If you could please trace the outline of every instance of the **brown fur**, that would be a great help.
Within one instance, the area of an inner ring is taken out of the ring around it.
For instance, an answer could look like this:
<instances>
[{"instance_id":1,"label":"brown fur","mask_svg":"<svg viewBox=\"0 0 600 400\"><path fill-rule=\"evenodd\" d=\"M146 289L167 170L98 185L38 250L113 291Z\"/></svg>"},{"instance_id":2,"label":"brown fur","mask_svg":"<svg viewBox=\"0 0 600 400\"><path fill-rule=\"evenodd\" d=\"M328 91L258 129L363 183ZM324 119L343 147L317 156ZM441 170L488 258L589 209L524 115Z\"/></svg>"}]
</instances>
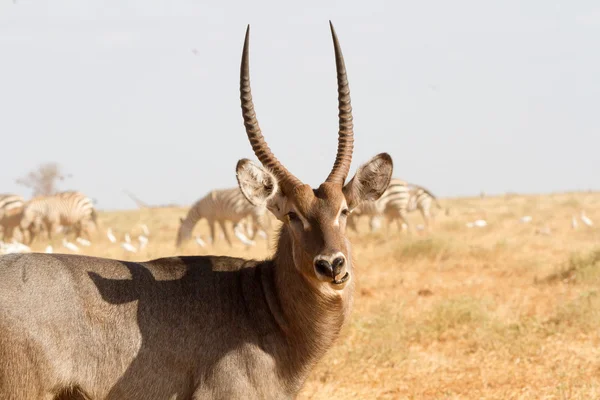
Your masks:
<instances>
[{"instance_id":1,"label":"brown fur","mask_svg":"<svg viewBox=\"0 0 600 400\"><path fill-rule=\"evenodd\" d=\"M315 190L291 177L270 152L254 118L247 79L247 31L245 48L246 64L242 66L242 100L247 130L257 153L263 156L263 164L279 167L278 175L245 159L237 163L237 180L242 192L253 205L265 205L282 223L274 258L263 261L211 256L167 258L138 263L71 255L28 254L0 257L0 398L4 400L37 399L71 400L78 399L134 400L183 399L291 399L296 396L312 367L332 345L350 314L354 285L351 247L345 233L347 214L363 201L379 199L392 177L392 160L388 154L380 154L358 169L354 178L343 187L352 152L351 116L346 80L340 102L347 115L341 122L340 143L344 144L328 181ZM343 60L332 26L339 75ZM322 269L324 261L330 262L329 269Z\"/></svg>"},{"instance_id":2,"label":"brown fur","mask_svg":"<svg viewBox=\"0 0 600 400\"><path fill-rule=\"evenodd\" d=\"M343 198L341 188L325 184L315 191L304 189L295 203L312 223L306 242L296 236L288 222L282 226L274 259L260 262L226 257L174 257L138 263L71 255L29 254L0 257L0 398L7 400L47 398L134 399L282 399L295 397L311 368L332 344L349 315L352 298L353 279L342 290L333 290L328 282L317 281L312 270L312 253L328 248L342 248L351 271L350 246L345 237L343 223L336 231L326 227Z\"/></svg>"}]
</instances>

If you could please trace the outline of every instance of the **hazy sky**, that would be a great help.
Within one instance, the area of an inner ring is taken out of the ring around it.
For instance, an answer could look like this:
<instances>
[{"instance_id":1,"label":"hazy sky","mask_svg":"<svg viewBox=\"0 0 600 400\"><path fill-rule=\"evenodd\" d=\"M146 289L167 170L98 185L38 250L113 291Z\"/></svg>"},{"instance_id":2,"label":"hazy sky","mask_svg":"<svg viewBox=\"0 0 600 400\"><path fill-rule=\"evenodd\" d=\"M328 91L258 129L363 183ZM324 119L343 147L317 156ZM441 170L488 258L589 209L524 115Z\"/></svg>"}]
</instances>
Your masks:
<instances>
[{"instance_id":1,"label":"hazy sky","mask_svg":"<svg viewBox=\"0 0 600 400\"><path fill-rule=\"evenodd\" d=\"M254 99L263 133L277 157L299 178L316 187L328 174L336 151L337 105L335 66L328 21L333 20L345 55L354 109L356 146L352 170L378 152L389 151L395 162L394 176L424 185L440 196L479 194L481 190L491 193L600 189L600 4L596 1L348 1L187 1L163 0L0 0L0 192L31 193L13 182L43 161L56 161L75 176L61 187L80 190L97 199L99 208L130 208L136 205L121 192L126 188L150 204L173 203L189 204L213 188L235 186L235 165L239 158L254 157L244 132L239 102L239 63L246 24L251 23L251 71Z\"/></svg>"}]
</instances>

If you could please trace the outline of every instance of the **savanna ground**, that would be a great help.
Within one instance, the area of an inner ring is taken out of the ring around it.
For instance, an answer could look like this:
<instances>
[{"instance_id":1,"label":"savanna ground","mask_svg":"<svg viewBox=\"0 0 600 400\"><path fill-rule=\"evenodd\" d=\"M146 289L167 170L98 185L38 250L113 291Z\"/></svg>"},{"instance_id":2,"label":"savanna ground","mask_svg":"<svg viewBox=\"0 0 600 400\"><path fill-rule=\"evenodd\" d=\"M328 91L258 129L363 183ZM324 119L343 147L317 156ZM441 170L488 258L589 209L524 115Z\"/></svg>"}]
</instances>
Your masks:
<instances>
[{"instance_id":1,"label":"savanna ground","mask_svg":"<svg viewBox=\"0 0 600 400\"><path fill-rule=\"evenodd\" d=\"M439 211L432 234L400 234L394 226L390 232L349 234L353 242L357 285L353 315L338 341L312 373L300 397L308 399L600 399L600 227L600 193L566 193L535 196L512 195L484 198L441 199L441 203L450 209L449 216ZM174 208L100 213L102 228L111 227L119 238L142 222L149 226L151 232L149 246L138 254L128 253L102 235L84 253L121 259L140 260L175 254L174 240L179 218L187 210ZM182 254L218 254L262 258L270 254L270 246L260 238L256 247L248 248L237 241L231 250L223 240L203 250L192 240ZM590 228L579 222L578 230L571 227L571 218L582 210L597 223ZM466 228L465 223L484 218L489 225L482 228ZM534 220L526 225L518 220L526 214ZM208 228L202 222L196 232L206 234ZM420 214L412 215L413 225L420 222ZM361 221L362 232L368 232L366 221ZM46 243L39 243L37 250L42 250Z\"/></svg>"}]
</instances>

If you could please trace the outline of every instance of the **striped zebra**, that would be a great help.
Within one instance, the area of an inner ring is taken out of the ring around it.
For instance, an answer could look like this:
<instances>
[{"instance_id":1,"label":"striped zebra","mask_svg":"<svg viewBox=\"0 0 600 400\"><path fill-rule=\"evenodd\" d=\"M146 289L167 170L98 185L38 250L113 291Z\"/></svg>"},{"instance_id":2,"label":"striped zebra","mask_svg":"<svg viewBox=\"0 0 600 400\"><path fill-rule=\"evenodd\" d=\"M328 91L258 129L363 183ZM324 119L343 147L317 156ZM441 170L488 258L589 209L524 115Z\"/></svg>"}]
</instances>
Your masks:
<instances>
[{"instance_id":1,"label":"striped zebra","mask_svg":"<svg viewBox=\"0 0 600 400\"><path fill-rule=\"evenodd\" d=\"M75 191L67 191L48 196L39 196L32 199L26 204L21 222L21 229L29 233L29 243L31 243L34 239L42 230L46 230L49 239L60 230L73 230L78 238L83 232L89 239L91 230L97 230L97 214L91 199L82 193Z\"/></svg>"},{"instance_id":2,"label":"striped zebra","mask_svg":"<svg viewBox=\"0 0 600 400\"><path fill-rule=\"evenodd\" d=\"M357 232L356 220L362 216L366 216L370 217L371 232L375 230L376 224L380 219L381 217L385 215L388 204L394 204L394 208L401 207L406 204L408 204L409 192L408 183L398 178L392 178L384 194L376 201L363 201L360 206L354 209L347 220L348 227Z\"/></svg>"},{"instance_id":3,"label":"striped zebra","mask_svg":"<svg viewBox=\"0 0 600 400\"><path fill-rule=\"evenodd\" d=\"M400 230L402 229L402 224L406 224L410 232L410 224L407 217L408 213L419 210L424 220L426 228L430 229L431 222L433 218L431 208L434 203L437 208L442 208L434 194L422 186L410 184L401 179L393 178L390 182L389 186L380 199L374 202L365 202L356 210L352 211L352 217L349 221L349 227L356 232L356 218L363 216L369 216L371 231L374 231L381 218L385 217L391 225L392 221L396 221Z\"/></svg>"},{"instance_id":4,"label":"striped zebra","mask_svg":"<svg viewBox=\"0 0 600 400\"><path fill-rule=\"evenodd\" d=\"M15 230L19 231L19 234L21 234L19 227L25 206L25 201L21 196L13 194L0 194L0 218L1 238L3 241L7 241L11 239L15 236Z\"/></svg>"},{"instance_id":5,"label":"striped zebra","mask_svg":"<svg viewBox=\"0 0 600 400\"><path fill-rule=\"evenodd\" d=\"M266 227L270 225L270 220L268 219L266 207L257 207L251 204L244 196L238 186L237 188L214 190L212 191L192 205L185 218L181 218L176 240L176 246L179 247L190 238L195 225L203 218L207 219L210 229L210 239L214 242L216 238L215 233L215 223L219 224L229 245L232 246L231 240L225 226L225 222L229 221L233 224L234 232L239 232L243 228L243 224L248 217L252 220L254 225L250 239L253 240L258 230L267 231Z\"/></svg>"},{"instance_id":6,"label":"striped zebra","mask_svg":"<svg viewBox=\"0 0 600 400\"><path fill-rule=\"evenodd\" d=\"M389 220L396 218L399 222L400 218L410 229L410 225L406 217L406 213L414 212L415 210L419 210L424 221L426 229L429 230L433 221L434 217L431 211L433 204L440 210L443 209L439 203L435 195L427 189L421 186L413 184L409 184L409 198L405 213L396 206L394 210L394 204L389 204L385 213Z\"/></svg>"}]
</instances>

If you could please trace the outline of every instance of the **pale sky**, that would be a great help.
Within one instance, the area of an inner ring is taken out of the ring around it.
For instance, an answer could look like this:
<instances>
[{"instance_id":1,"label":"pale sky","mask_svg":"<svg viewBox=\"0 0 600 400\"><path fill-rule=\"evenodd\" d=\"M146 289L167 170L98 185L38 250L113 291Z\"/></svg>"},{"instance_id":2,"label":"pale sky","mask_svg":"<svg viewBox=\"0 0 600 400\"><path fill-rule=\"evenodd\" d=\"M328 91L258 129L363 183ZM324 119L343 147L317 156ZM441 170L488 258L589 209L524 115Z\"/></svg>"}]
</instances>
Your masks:
<instances>
[{"instance_id":1,"label":"pale sky","mask_svg":"<svg viewBox=\"0 0 600 400\"><path fill-rule=\"evenodd\" d=\"M534 193L573 190L600 189L600 4L596 1L356 1L306 1L41 0L0 0L0 192L14 192L30 197L29 191L14 182L42 162L55 161L74 176L60 188L80 190L97 200L99 209L134 208L134 203L121 192L125 188L150 204L189 204L212 189L236 186L235 167L238 158L255 158L244 132L239 101L239 65L246 24L251 23L251 76L255 105L264 135L277 157L299 178L315 187L329 174L337 147L337 100L334 57L327 20L333 20L345 56L355 117L355 150L352 170L379 152L388 151L395 161L394 176L425 186L441 197L508 192Z\"/></svg>"}]
</instances>

